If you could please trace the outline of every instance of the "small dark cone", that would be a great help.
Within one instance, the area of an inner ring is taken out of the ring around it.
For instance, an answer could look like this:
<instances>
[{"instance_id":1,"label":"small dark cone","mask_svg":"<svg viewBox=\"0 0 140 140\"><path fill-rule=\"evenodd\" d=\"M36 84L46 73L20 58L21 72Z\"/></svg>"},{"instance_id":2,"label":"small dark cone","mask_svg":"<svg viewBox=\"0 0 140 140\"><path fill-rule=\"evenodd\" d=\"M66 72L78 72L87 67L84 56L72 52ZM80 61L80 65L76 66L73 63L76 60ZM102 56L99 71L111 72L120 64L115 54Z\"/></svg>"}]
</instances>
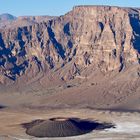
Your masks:
<instances>
[{"instance_id":1,"label":"small dark cone","mask_svg":"<svg viewBox=\"0 0 140 140\"><path fill-rule=\"evenodd\" d=\"M64 118L55 118L44 121L37 121L30 123L29 123L25 125L27 129L26 133L29 135L37 137L62 137L75 136L80 135L91 132L93 130L99 127L99 129L102 125L100 123L88 121L86 120L82 120L75 118L68 119Z\"/></svg>"}]
</instances>

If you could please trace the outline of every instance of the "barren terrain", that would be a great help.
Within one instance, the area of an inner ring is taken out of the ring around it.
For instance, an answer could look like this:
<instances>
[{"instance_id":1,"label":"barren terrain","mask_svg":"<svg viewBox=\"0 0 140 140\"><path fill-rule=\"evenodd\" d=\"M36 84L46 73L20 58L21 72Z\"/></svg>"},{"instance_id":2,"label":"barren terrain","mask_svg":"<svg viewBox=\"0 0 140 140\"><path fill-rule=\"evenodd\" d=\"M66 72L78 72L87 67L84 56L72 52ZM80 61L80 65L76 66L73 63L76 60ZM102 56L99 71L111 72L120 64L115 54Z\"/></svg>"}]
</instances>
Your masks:
<instances>
[{"instance_id":1,"label":"barren terrain","mask_svg":"<svg viewBox=\"0 0 140 140\"><path fill-rule=\"evenodd\" d=\"M17 18L9 14L0 15L1 19L0 24L0 140L35 140L40 139L26 134L26 130L21 124L40 119L44 120L55 117L74 117L95 120L101 122L106 122L114 124L116 128L112 128L101 130L94 130L90 133L79 136L63 138L54 138L54 140L60 140L64 139L73 140L94 140L140 140L140 134L140 67L140 8L126 8L106 6L75 6L71 11L60 17L39 16L21 17ZM52 140L52 138L42 138L43 139Z\"/></svg>"},{"instance_id":2,"label":"barren terrain","mask_svg":"<svg viewBox=\"0 0 140 140\"><path fill-rule=\"evenodd\" d=\"M0 132L0 138L3 140L54 140L61 140L65 139L70 140L86 140L84 139L91 140L132 140L130 139L139 140L140 138L140 124L139 126L140 120L140 114L137 112L129 112L125 113L123 112L103 111L104 110L99 111L90 109L63 109L43 110L44 111L36 110L38 111L32 110L15 110L17 111L10 110L6 109L8 110L1 110L0 113L0 125L1 123ZM60 138L36 138L28 135L24 132L27 131L19 124L30 122L33 120L40 119L46 119L54 117L59 117L57 116L66 117L79 117L84 119L88 119L95 120L101 122L107 122L115 124L115 128L113 128L102 130L96 130L91 132L91 133L79 136L74 137Z\"/></svg>"}]
</instances>

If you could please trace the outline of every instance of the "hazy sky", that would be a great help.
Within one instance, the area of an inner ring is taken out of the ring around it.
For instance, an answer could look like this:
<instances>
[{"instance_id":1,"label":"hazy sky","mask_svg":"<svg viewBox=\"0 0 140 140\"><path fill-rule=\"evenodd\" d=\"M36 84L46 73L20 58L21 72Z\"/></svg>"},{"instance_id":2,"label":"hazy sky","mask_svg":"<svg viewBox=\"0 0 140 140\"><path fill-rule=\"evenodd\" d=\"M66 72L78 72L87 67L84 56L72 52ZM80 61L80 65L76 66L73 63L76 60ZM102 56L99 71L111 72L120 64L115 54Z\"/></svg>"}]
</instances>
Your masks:
<instances>
[{"instance_id":1,"label":"hazy sky","mask_svg":"<svg viewBox=\"0 0 140 140\"><path fill-rule=\"evenodd\" d=\"M62 15L71 10L73 6L78 5L110 5L128 7L140 7L140 0L0 0L0 14L3 13L8 13L12 14L16 16L25 15Z\"/></svg>"}]
</instances>

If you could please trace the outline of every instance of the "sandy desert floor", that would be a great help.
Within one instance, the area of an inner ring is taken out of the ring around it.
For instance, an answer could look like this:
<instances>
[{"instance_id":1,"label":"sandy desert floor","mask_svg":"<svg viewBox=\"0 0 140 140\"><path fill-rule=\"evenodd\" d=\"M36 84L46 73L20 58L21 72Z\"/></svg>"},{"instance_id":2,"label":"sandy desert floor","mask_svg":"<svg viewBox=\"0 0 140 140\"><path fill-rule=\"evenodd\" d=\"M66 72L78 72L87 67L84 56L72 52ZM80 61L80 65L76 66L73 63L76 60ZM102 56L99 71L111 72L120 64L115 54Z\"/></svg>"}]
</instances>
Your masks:
<instances>
[{"instance_id":1,"label":"sandy desert floor","mask_svg":"<svg viewBox=\"0 0 140 140\"><path fill-rule=\"evenodd\" d=\"M45 110L17 109L18 110L10 109L1 109L0 112L0 140L54 140L84 140L140 140L140 113L136 112L121 112L105 111L101 110L83 109L53 109ZM95 120L101 122L107 122L115 124L115 128L111 128L103 130L95 130L90 133L84 135L72 137L58 138L36 138L32 136L27 135L25 132L26 130L20 125L23 123L27 123L37 119L45 119L52 118L55 117L76 117L84 119L88 119Z\"/></svg>"},{"instance_id":2,"label":"sandy desert floor","mask_svg":"<svg viewBox=\"0 0 140 140\"><path fill-rule=\"evenodd\" d=\"M122 79L125 80L124 75L126 74L120 74L120 76L115 75L111 80L108 80L108 76L104 77L105 78L93 76L87 80L76 79L76 81L74 81L53 87L46 88L42 89L38 89L38 86L33 85L29 85L30 88L24 87L24 92L12 92L12 90L9 92L2 92L2 88L0 95L0 140L64 140L126 140L140 140L140 90L139 86L140 82L140 78L135 77L134 81L132 78L134 77L132 68L132 75L126 79L128 80L122 82ZM84 119L88 119L95 120L101 122L106 122L114 124L115 128L106 129L102 130L95 130L90 133L84 135L72 137L62 138L37 138L30 136L26 134L26 129L22 127L22 123L28 123L32 121L40 119L44 120L55 117L67 117L69 118L74 117ZM97 110L100 108L101 110ZM100 80L97 79L104 79Z\"/></svg>"}]
</instances>

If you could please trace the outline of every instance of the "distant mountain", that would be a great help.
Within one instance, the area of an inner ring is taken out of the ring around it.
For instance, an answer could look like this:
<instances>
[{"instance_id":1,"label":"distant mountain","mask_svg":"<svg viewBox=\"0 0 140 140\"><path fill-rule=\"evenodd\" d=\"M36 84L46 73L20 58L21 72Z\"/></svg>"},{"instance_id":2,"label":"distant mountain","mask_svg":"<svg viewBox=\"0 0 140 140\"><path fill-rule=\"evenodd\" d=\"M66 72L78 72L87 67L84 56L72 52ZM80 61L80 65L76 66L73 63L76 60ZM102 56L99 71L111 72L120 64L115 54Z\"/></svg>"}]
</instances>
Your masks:
<instances>
[{"instance_id":1,"label":"distant mountain","mask_svg":"<svg viewBox=\"0 0 140 140\"><path fill-rule=\"evenodd\" d=\"M48 20L56 18L57 17L51 16L22 16L16 17L10 14L4 13L6 14L1 14L0 17L0 28L14 28L19 27L28 26L40 23L41 22L47 22Z\"/></svg>"},{"instance_id":2,"label":"distant mountain","mask_svg":"<svg viewBox=\"0 0 140 140\"><path fill-rule=\"evenodd\" d=\"M83 79L87 77L91 77L98 74L93 73L96 70L106 75L106 73L110 73L115 72L119 75L129 67L139 67L140 59L140 9L112 7L106 6L78 6L73 8L73 10L64 15L59 17L39 16L27 16L19 17L15 20L3 24L0 29L0 85L9 85L15 83L16 86L23 86L29 83L40 80L40 82L43 86L50 85L45 83L46 81L53 82L59 80L62 82L68 81L79 78ZM125 75L126 81L128 81L127 77L131 77L130 80L134 79L134 81L140 76L140 68L136 70L132 74L137 76ZM14 16L7 14L3 14L1 19L15 19ZM52 80L53 77L58 80ZM125 89L128 90L128 84ZM134 82L133 85L138 85ZM114 83L113 87L115 87ZM124 90L123 94L125 94Z\"/></svg>"},{"instance_id":3,"label":"distant mountain","mask_svg":"<svg viewBox=\"0 0 140 140\"><path fill-rule=\"evenodd\" d=\"M0 16L0 21L4 21L15 20L16 18L16 17L10 14L6 13L2 14Z\"/></svg>"}]
</instances>

